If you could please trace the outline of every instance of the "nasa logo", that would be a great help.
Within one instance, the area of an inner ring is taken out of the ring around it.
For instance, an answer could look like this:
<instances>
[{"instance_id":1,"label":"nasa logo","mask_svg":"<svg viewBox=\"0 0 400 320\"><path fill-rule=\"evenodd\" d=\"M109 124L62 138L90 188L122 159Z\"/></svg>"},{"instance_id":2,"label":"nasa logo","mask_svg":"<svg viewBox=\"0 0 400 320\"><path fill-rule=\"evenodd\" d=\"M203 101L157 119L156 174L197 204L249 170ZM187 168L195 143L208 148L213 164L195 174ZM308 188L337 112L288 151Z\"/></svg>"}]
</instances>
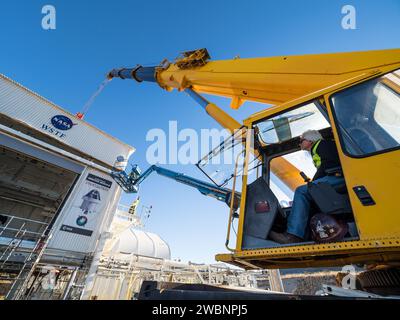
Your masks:
<instances>
[{"instance_id":1,"label":"nasa logo","mask_svg":"<svg viewBox=\"0 0 400 320\"><path fill-rule=\"evenodd\" d=\"M71 119L65 116L61 115L57 115L53 117L52 116L51 121L52 125L56 128L60 130L68 130L72 128L74 124Z\"/></svg>"}]
</instances>

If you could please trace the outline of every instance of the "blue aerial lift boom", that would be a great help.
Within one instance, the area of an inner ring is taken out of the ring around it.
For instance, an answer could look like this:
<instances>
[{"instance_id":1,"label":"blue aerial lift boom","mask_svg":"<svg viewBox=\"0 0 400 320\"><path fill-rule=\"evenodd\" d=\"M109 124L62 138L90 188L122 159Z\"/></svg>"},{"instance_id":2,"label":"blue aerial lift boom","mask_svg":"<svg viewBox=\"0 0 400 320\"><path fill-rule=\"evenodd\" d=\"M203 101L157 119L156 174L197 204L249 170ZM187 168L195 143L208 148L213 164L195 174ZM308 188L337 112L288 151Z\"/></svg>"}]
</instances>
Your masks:
<instances>
[{"instance_id":1,"label":"blue aerial lift boom","mask_svg":"<svg viewBox=\"0 0 400 320\"><path fill-rule=\"evenodd\" d=\"M112 177L125 192L130 193L137 193L139 185L154 171L161 175L174 180L178 182L197 189L201 194L212 197L220 201L224 202L230 207L232 190L209 183L171 170L154 165L150 166L147 170L142 173L137 165L134 165L129 175L126 171L113 170L111 174ZM235 210L237 209L240 201L240 193L235 192L234 204L233 206Z\"/></svg>"}]
</instances>

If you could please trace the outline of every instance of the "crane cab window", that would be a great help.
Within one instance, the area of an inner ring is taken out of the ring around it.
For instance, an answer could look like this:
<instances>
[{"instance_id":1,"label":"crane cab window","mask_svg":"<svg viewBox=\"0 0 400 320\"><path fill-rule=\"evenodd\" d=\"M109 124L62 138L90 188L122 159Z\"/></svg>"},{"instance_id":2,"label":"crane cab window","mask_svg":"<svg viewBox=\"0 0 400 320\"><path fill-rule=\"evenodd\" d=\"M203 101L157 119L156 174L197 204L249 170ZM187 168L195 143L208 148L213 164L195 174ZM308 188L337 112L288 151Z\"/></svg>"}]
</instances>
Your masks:
<instances>
[{"instance_id":1,"label":"crane cab window","mask_svg":"<svg viewBox=\"0 0 400 320\"><path fill-rule=\"evenodd\" d=\"M346 153L352 156L366 156L391 150L396 149L400 147L400 70L396 71L342 91L333 95L331 98L334 114L339 125L339 131L344 149Z\"/></svg>"},{"instance_id":2,"label":"crane cab window","mask_svg":"<svg viewBox=\"0 0 400 320\"><path fill-rule=\"evenodd\" d=\"M258 138L264 152L264 160L266 176L271 189L278 199L282 207L288 207L293 199L293 192L282 179L283 175L286 182L294 177L298 178L299 172L303 171L308 176L312 178L316 170L313 165L312 158L308 152L300 150L298 138L304 131L311 130L317 130L321 132L325 138L332 139L332 134L331 127L326 114L321 112L324 107L320 105L318 101L314 101L262 121L256 124L255 128L258 133ZM288 163L292 165L291 168L296 169L295 172L289 172L286 166L273 165L279 163ZM278 172L272 172L271 167L278 168Z\"/></svg>"},{"instance_id":3,"label":"crane cab window","mask_svg":"<svg viewBox=\"0 0 400 320\"><path fill-rule=\"evenodd\" d=\"M246 139L254 140L253 134L244 127L234 132L234 135L229 136L221 143L200 159L196 165L215 185L219 187L228 185L236 174L237 177L243 175L245 151L246 143ZM248 175L256 175L259 164L259 160L252 153L249 157L249 164Z\"/></svg>"},{"instance_id":4,"label":"crane cab window","mask_svg":"<svg viewBox=\"0 0 400 320\"><path fill-rule=\"evenodd\" d=\"M299 136L306 130L318 130L330 127L330 125L326 118L318 108L323 108L316 103L318 102L312 102L287 112L275 116L266 120L260 122L255 126L258 131L258 136L261 143L265 145L280 143Z\"/></svg>"},{"instance_id":5,"label":"crane cab window","mask_svg":"<svg viewBox=\"0 0 400 320\"><path fill-rule=\"evenodd\" d=\"M270 166L276 168L279 166L274 164L282 163L282 159L288 162L294 166L300 171L304 172L308 177L313 177L316 172L316 169L312 162L312 158L309 152L304 151L300 150L301 151L297 151L271 159ZM282 208L286 208L291 207L293 199L294 192L279 179L277 175L270 171L269 180L269 184L272 191L278 199L279 203ZM294 172L293 175L298 175L298 172Z\"/></svg>"}]
</instances>

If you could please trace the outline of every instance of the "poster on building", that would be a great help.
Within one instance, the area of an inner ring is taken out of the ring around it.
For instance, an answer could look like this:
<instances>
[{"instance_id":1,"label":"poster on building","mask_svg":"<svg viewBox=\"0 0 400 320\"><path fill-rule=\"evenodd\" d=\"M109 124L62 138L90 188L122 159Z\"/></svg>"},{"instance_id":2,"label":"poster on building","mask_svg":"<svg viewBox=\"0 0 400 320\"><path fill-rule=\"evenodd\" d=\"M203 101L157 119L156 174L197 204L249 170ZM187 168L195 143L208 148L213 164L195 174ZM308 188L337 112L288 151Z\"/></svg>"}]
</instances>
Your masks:
<instances>
[{"instance_id":1,"label":"poster on building","mask_svg":"<svg viewBox=\"0 0 400 320\"><path fill-rule=\"evenodd\" d=\"M69 213L61 227L60 230L67 232L74 233L90 237L95 229L99 219L102 215L108 202L108 198L110 197L110 189L112 185L112 181L106 179L92 173L88 173L84 182L80 186L77 194L75 195L72 206Z\"/></svg>"}]
</instances>

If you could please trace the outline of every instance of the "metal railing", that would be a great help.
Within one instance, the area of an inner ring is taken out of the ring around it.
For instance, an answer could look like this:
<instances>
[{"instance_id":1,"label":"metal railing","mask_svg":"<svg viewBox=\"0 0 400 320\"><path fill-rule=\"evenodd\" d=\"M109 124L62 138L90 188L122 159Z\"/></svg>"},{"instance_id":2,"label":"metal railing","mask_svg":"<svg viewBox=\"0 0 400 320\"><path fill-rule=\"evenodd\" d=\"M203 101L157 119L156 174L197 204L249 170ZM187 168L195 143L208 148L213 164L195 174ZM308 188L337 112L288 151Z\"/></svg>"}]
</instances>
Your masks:
<instances>
[{"instance_id":1,"label":"metal railing","mask_svg":"<svg viewBox=\"0 0 400 320\"><path fill-rule=\"evenodd\" d=\"M6 214L1 214L9 219L4 226L0 226L0 270L9 261L14 253L20 251L27 252L28 254L35 248L37 243L42 237L44 231L47 227L48 223L27 218L24 218Z\"/></svg>"},{"instance_id":2,"label":"metal railing","mask_svg":"<svg viewBox=\"0 0 400 320\"><path fill-rule=\"evenodd\" d=\"M119 204L116 211L115 217L121 218L137 224L140 225L140 217L135 214L129 213L129 210L130 206Z\"/></svg>"}]
</instances>

